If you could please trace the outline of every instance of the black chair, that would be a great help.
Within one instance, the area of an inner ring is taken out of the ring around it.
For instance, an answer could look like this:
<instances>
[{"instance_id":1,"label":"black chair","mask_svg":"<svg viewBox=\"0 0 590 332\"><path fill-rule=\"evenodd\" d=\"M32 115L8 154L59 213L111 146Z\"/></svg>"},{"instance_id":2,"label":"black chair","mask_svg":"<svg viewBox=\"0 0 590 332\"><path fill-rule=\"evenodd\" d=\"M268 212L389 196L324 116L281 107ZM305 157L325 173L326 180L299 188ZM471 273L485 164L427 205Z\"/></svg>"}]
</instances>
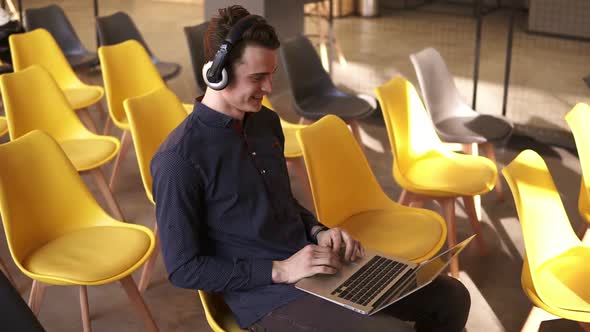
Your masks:
<instances>
[{"instance_id":1,"label":"black chair","mask_svg":"<svg viewBox=\"0 0 590 332\"><path fill-rule=\"evenodd\" d=\"M142 44L147 51L161 76L164 80L168 80L174 78L180 73L181 67L178 63L160 61L151 51L147 45L141 34L132 20L125 12L117 12L108 16L98 17L96 22L100 45L104 46L117 44L127 40L133 39Z\"/></svg>"},{"instance_id":2,"label":"black chair","mask_svg":"<svg viewBox=\"0 0 590 332\"><path fill-rule=\"evenodd\" d=\"M24 301L17 290L15 289L2 272L0 272L0 330L5 331L41 332L43 332L43 328L29 307Z\"/></svg>"},{"instance_id":3,"label":"black chair","mask_svg":"<svg viewBox=\"0 0 590 332\"><path fill-rule=\"evenodd\" d=\"M75 70L83 68L89 68L98 65L99 61L96 53L88 51L82 43L64 12L58 5L50 5L45 7L30 9L26 9L24 13L24 23L26 31L31 31L38 28L47 29L57 42L70 64Z\"/></svg>"},{"instance_id":4,"label":"black chair","mask_svg":"<svg viewBox=\"0 0 590 332\"><path fill-rule=\"evenodd\" d=\"M361 142L358 124L357 120L364 118L374 112L374 108L366 101L356 96L344 92L336 88L327 72L323 68L319 56L308 38L304 36L298 36L283 42L281 50L281 59L289 80L294 99L294 109L303 118L303 122L309 122L317 120L326 115L331 114L338 116L350 125L357 140Z\"/></svg>"},{"instance_id":5,"label":"black chair","mask_svg":"<svg viewBox=\"0 0 590 332\"><path fill-rule=\"evenodd\" d=\"M207 87L205 82L202 76L202 68L205 63L205 54L203 39L208 26L208 21L205 22L194 26L184 27L184 31L186 36L191 57L191 61L194 75L198 86L204 93Z\"/></svg>"}]
</instances>

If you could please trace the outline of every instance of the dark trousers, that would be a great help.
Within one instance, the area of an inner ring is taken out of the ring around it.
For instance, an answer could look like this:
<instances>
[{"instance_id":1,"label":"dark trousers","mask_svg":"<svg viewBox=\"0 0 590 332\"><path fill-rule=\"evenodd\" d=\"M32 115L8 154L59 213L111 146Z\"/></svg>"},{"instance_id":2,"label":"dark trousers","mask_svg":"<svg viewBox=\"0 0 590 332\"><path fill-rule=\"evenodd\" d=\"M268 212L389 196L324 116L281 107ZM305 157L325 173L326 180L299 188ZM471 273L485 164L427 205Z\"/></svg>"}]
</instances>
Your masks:
<instances>
[{"instance_id":1,"label":"dark trousers","mask_svg":"<svg viewBox=\"0 0 590 332\"><path fill-rule=\"evenodd\" d=\"M456 332L462 331L467 320L471 302L469 292L462 283L455 279L445 276L440 276L430 284L396 303L371 316L363 315L312 295L305 295L294 301L273 311L251 326L250 330L255 332L270 331L307 331L311 332L328 331L433 331ZM405 321L415 322L413 327Z\"/></svg>"}]
</instances>

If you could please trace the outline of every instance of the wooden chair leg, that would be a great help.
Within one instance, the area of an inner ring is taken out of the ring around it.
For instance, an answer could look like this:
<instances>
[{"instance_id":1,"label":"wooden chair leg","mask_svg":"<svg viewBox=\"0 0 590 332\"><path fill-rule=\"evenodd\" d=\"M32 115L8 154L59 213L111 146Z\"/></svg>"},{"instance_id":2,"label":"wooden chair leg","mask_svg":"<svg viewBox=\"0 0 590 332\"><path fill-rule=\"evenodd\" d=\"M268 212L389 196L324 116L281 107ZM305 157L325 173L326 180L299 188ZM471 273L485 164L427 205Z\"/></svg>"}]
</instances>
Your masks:
<instances>
[{"instance_id":1,"label":"wooden chair leg","mask_svg":"<svg viewBox=\"0 0 590 332\"><path fill-rule=\"evenodd\" d=\"M300 117L299 122L298 120L298 124L303 124L308 125L313 123L314 121L311 120L303 117Z\"/></svg>"},{"instance_id":2,"label":"wooden chair leg","mask_svg":"<svg viewBox=\"0 0 590 332\"><path fill-rule=\"evenodd\" d=\"M14 288L16 289L16 284L9 271L6 265L2 259L0 259L0 268L4 273L7 278Z\"/></svg>"},{"instance_id":3,"label":"wooden chair leg","mask_svg":"<svg viewBox=\"0 0 590 332\"><path fill-rule=\"evenodd\" d=\"M39 311L41 306L47 284L41 282L36 280L34 280L32 285L28 303L31 310L35 316L38 316Z\"/></svg>"},{"instance_id":4,"label":"wooden chair leg","mask_svg":"<svg viewBox=\"0 0 590 332\"><path fill-rule=\"evenodd\" d=\"M475 156L479 156L479 145L474 143L473 144L469 143L470 144L462 144L462 149L463 153ZM478 220L482 218L481 207L481 196L477 194L474 198L476 212L477 218Z\"/></svg>"},{"instance_id":5,"label":"wooden chair leg","mask_svg":"<svg viewBox=\"0 0 590 332\"><path fill-rule=\"evenodd\" d=\"M486 157L491 160L497 165L495 150L493 144L489 143L483 143L481 145L484 151ZM504 196L502 180L500 175L499 174L496 182L495 189L498 203L499 202L503 202L504 200Z\"/></svg>"},{"instance_id":6,"label":"wooden chair leg","mask_svg":"<svg viewBox=\"0 0 590 332\"><path fill-rule=\"evenodd\" d=\"M90 332L92 331L90 318L88 301L87 288L86 286L80 286L79 289L80 300L81 316L82 321L83 329L84 332Z\"/></svg>"},{"instance_id":7,"label":"wooden chair leg","mask_svg":"<svg viewBox=\"0 0 590 332\"><path fill-rule=\"evenodd\" d=\"M104 122L103 130L104 132L104 128L109 120L110 120L110 116L108 112L105 108L101 99L100 101L99 101L95 104L97 109L100 116L100 120Z\"/></svg>"},{"instance_id":8,"label":"wooden chair leg","mask_svg":"<svg viewBox=\"0 0 590 332\"><path fill-rule=\"evenodd\" d=\"M157 259L160 249L160 243L158 233L158 226L156 221L154 225L153 231L155 235L155 245L152 254L145 264L141 274L140 281L138 287L140 292L144 292L147 288L151 279L151 275Z\"/></svg>"},{"instance_id":9,"label":"wooden chair leg","mask_svg":"<svg viewBox=\"0 0 590 332\"><path fill-rule=\"evenodd\" d=\"M424 204L426 200L431 199L428 197L424 196L413 193L403 189L403 190L399 197L398 202L400 205L405 205L405 206L421 208Z\"/></svg>"},{"instance_id":10,"label":"wooden chair leg","mask_svg":"<svg viewBox=\"0 0 590 332\"><path fill-rule=\"evenodd\" d=\"M112 213L115 218L121 221L125 220L119 205L116 200L107 183L104 174L100 168L96 168L90 171L93 176L99 190L105 199L108 206Z\"/></svg>"},{"instance_id":11,"label":"wooden chair leg","mask_svg":"<svg viewBox=\"0 0 590 332\"><path fill-rule=\"evenodd\" d=\"M77 111L82 122L89 130L95 133L98 133L96 126L94 122L89 113L87 108L85 108Z\"/></svg>"},{"instance_id":12,"label":"wooden chair leg","mask_svg":"<svg viewBox=\"0 0 590 332\"><path fill-rule=\"evenodd\" d=\"M424 200L413 200L409 205L410 207L417 208L422 208L424 205Z\"/></svg>"},{"instance_id":13,"label":"wooden chair leg","mask_svg":"<svg viewBox=\"0 0 590 332\"><path fill-rule=\"evenodd\" d=\"M481 224L477 216L475 207L474 196L465 196L462 197L467 215L472 227L473 231L478 235L475 239L478 245L480 255L486 255L488 251L483 234L481 230Z\"/></svg>"},{"instance_id":14,"label":"wooden chair leg","mask_svg":"<svg viewBox=\"0 0 590 332\"><path fill-rule=\"evenodd\" d=\"M310 184L303 157L296 158L287 158L286 161L288 169L291 172L296 176L299 181L301 185L306 207L311 211L315 210L312 191Z\"/></svg>"},{"instance_id":15,"label":"wooden chair leg","mask_svg":"<svg viewBox=\"0 0 590 332\"><path fill-rule=\"evenodd\" d=\"M409 206L409 205L411 202L412 197L412 193L408 191L405 189L403 189L403 190L399 197L398 202L400 205Z\"/></svg>"},{"instance_id":16,"label":"wooden chair leg","mask_svg":"<svg viewBox=\"0 0 590 332\"><path fill-rule=\"evenodd\" d=\"M109 188L112 192L116 191L113 189L115 188L116 180L121 164L129 148L130 143L132 138L130 132L126 130L124 130L121 137L121 147L114 164L109 183Z\"/></svg>"},{"instance_id":17,"label":"wooden chair leg","mask_svg":"<svg viewBox=\"0 0 590 332\"><path fill-rule=\"evenodd\" d=\"M106 121L105 119L105 124L103 128L102 134L105 135L110 135L111 129L112 131L113 123L113 122L109 115L108 117L107 115Z\"/></svg>"},{"instance_id":18,"label":"wooden chair leg","mask_svg":"<svg viewBox=\"0 0 590 332\"><path fill-rule=\"evenodd\" d=\"M128 276L120 280L121 283L130 300L139 314L143 320L147 331L154 332L159 331L159 330L150 312L136 286L136 285L131 276Z\"/></svg>"},{"instance_id":19,"label":"wooden chair leg","mask_svg":"<svg viewBox=\"0 0 590 332\"><path fill-rule=\"evenodd\" d=\"M447 234L448 238L447 242L449 247L454 247L457 243L456 225L455 214L455 198L445 198L439 200L440 203L443 209L444 216L447 222ZM451 276L455 278L459 278L459 265L458 258L456 255L450 263L450 268Z\"/></svg>"}]
</instances>

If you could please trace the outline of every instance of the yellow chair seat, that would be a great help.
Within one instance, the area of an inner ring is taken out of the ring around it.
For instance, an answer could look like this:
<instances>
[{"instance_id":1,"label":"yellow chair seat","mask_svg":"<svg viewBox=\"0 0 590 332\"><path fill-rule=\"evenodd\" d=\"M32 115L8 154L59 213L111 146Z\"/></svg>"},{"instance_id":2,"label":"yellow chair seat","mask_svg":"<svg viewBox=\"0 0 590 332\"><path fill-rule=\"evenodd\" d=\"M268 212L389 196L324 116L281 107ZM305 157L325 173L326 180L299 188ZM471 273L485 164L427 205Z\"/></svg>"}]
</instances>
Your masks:
<instances>
[{"instance_id":1,"label":"yellow chair seat","mask_svg":"<svg viewBox=\"0 0 590 332\"><path fill-rule=\"evenodd\" d=\"M8 127L7 122L5 117L0 117L0 136L1 136L5 135L8 131Z\"/></svg>"},{"instance_id":2,"label":"yellow chair seat","mask_svg":"<svg viewBox=\"0 0 590 332\"><path fill-rule=\"evenodd\" d=\"M85 108L90 106L100 101L104 94L104 90L102 87L98 86L80 85L79 87L71 88L67 88L63 89L65 95L72 108L77 110Z\"/></svg>"},{"instance_id":3,"label":"yellow chair seat","mask_svg":"<svg viewBox=\"0 0 590 332\"><path fill-rule=\"evenodd\" d=\"M287 158L294 158L302 156L302 150L298 140L297 141L296 134L297 130L301 129L306 127L306 125L302 125L294 124L288 122L281 119L281 124L285 138L285 142L284 155Z\"/></svg>"},{"instance_id":4,"label":"yellow chair seat","mask_svg":"<svg viewBox=\"0 0 590 332\"><path fill-rule=\"evenodd\" d=\"M404 188L415 193L431 196L443 197L456 196L471 196L486 193L494 187L498 175L496 167L492 161L486 158L477 156L465 155L455 153L443 154L434 150L426 153L419 158L412 162L404 174L400 176L395 176L400 185Z\"/></svg>"},{"instance_id":5,"label":"yellow chair seat","mask_svg":"<svg viewBox=\"0 0 590 332\"><path fill-rule=\"evenodd\" d=\"M543 302L539 297L533 285L532 279L529 271L529 267L526 258L524 261L522 274L521 278L521 282L524 292L533 303L536 306L554 315L575 321L590 322L590 312L582 311L575 311L562 309L555 307L550 306Z\"/></svg>"},{"instance_id":6,"label":"yellow chair seat","mask_svg":"<svg viewBox=\"0 0 590 332\"><path fill-rule=\"evenodd\" d=\"M68 140L60 141L59 144L78 171L83 171L92 169L100 166L108 162L115 157L119 150L120 145L118 141L114 138L106 136L97 136L94 138Z\"/></svg>"},{"instance_id":7,"label":"yellow chair seat","mask_svg":"<svg viewBox=\"0 0 590 332\"><path fill-rule=\"evenodd\" d=\"M402 208L398 204L395 208L362 212L350 217L339 225L367 247L377 251L412 261L419 262L431 257L441 248L444 243L446 232L444 222L440 216L429 210L409 208Z\"/></svg>"},{"instance_id":8,"label":"yellow chair seat","mask_svg":"<svg viewBox=\"0 0 590 332\"><path fill-rule=\"evenodd\" d=\"M130 273L147 258L150 248L151 241L149 236L142 230L123 225L124 226L107 226L89 227L70 232L49 242L32 252L23 262L24 268L30 272L37 275L39 279L43 279L52 283L95 285L109 282L113 279L119 279Z\"/></svg>"},{"instance_id":9,"label":"yellow chair seat","mask_svg":"<svg viewBox=\"0 0 590 332\"><path fill-rule=\"evenodd\" d=\"M583 246L577 246L571 248L564 253L544 263L537 272L538 277L537 284L543 288L539 290L545 303L549 305L563 309L570 310L590 312L590 289L587 284L590 279L590 267L587 263L590 259L590 248Z\"/></svg>"}]
</instances>

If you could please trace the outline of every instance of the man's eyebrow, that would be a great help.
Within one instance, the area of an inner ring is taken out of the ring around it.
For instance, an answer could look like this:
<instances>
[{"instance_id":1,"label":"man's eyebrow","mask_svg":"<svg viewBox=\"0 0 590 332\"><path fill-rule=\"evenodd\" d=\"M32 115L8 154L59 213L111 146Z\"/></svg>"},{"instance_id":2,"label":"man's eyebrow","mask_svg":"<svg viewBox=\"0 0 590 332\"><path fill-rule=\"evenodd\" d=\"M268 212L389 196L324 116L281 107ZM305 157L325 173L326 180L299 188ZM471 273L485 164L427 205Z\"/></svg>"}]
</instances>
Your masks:
<instances>
[{"instance_id":1,"label":"man's eyebrow","mask_svg":"<svg viewBox=\"0 0 590 332\"><path fill-rule=\"evenodd\" d=\"M277 68L276 66L272 72L258 72L252 73L248 76L264 75L272 74L276 73L277 69L278 71L278 65Z\"/></svg>"}]
</instances>

